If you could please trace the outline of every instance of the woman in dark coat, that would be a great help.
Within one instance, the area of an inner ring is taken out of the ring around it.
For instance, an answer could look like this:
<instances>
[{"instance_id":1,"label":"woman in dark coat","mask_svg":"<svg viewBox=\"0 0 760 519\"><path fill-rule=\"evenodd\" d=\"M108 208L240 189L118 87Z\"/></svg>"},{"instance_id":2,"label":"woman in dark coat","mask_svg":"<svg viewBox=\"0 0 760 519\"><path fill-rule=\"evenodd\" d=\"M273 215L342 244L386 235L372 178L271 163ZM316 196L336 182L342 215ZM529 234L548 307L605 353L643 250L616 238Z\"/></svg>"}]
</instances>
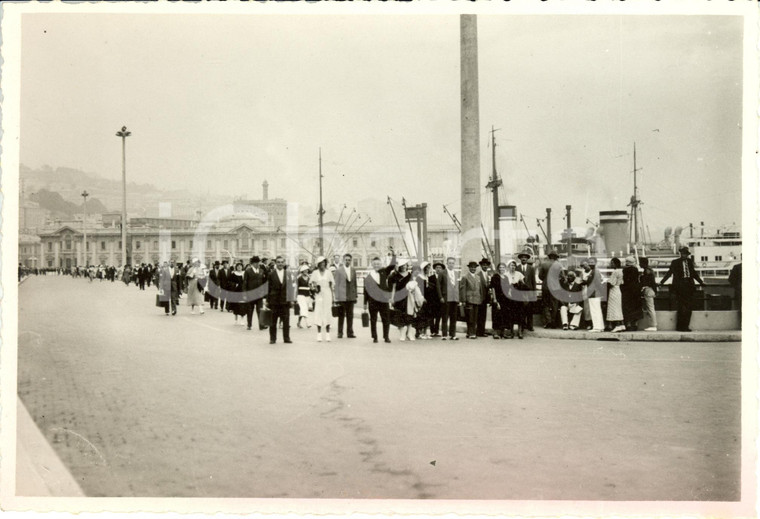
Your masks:
<instances>
[{"instance_id":1,"label":"woman in dark coat","mask_svg":"<svg viewBox=\"0 0 760 519\"><path fill-rule=\"evenodd\" d=\"M171 308L171 315L176 315L180 292L180 279L176 269L171 268L168 262L165 262L163 267L159 272L157 285L159 292L159 300L163 305L165 311L165 315L170 315Z\"/></svg>"},{"instance_id":2,"label":"woman in dark coat","mask_svg":"<svg viewBox=\"0 0 760 519\"><path fill-rule=\"evenodd\" d=\"M231 308L235 318L235 325L246 325L245 317L247 313L247 304L243 299L244 284L243 283L244 275L243 262L239 261L235 263L235 269L230 275L228 279L228 308Z\"/></svg>"},{"instance_id":3,"label":"woman in dark coat","mask_svg":"<svg viewBox=\"0 0 760 519\"><path fill-rule=\"evenodd\" d=\"M507 269L505 263L499 263L497 266L497 271L491 278L489 288L491 292L491 300L493 301L492 310L492 317L493 339L506 338L506 330L510 328L508 318L508 312L510 304L507 294L509 293L508 281L506 279L506 273Z\"/></svg>"},{"instance_id":4,"label":"woman in dark coat","mask_svg":"<svg viewBox=\"0 0 760 519\"><path fill-rule=\"evenodd\" d=\"M625 266L623 269L623 283L621 289L624 324L627 331L636 331L638 321L643 318L642 302L641 297L641 288L639 276L639 271L636 265L634 258L629 256L625 260Z\"/></svg>"},{"instance_id":5,"label":"woman in dark coat","mask_svg":"<svg viewBox=\"0 0 760 519\"><path fill-rule=\"evenodd\" d=\"M392 313L391 323L399 329L400 335L400 341L411 340L415 340L415 332L409 333L411 326L416 320L416 316L408 313L408 294L407 284L411 282L412 278L411 274L408 270L408 260L400 260L397 265L396 270L388 277L388 283L392 290L390 305Z\"/></svg>"}]
</instances>

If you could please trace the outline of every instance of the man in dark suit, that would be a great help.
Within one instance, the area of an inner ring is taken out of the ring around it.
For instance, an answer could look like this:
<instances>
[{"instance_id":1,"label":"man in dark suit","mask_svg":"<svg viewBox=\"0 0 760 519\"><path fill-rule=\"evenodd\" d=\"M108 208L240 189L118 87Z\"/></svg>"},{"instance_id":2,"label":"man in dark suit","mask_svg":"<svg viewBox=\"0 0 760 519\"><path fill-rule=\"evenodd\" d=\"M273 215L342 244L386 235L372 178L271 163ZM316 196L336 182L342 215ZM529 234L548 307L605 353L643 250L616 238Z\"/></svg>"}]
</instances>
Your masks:
<instances>
[{"instance_id":1,"label":"man in dark suit","mask_svg":"<svg viewBox=\"0 0 760 519\"><path fill-rule=\"evenodd\" d=\"M209 273L209 282L207 286L207 289L209 293L209 303L211 309L218 309L220 292L219 283L220 262L215 260L213 267Z\"/></svg>"},{"instance_id":2,"label":"man in dark suit","mask_svg":"<svg viewBox=\"0 0 760 519\"><path fill-rule=\"evenodd\" d=\"M742 263L738 263L732 267L729 276L729 284L734 288L734 297L739 313L739 324L741 328L742 312Z\"/></svg>"},{"instance_id":3,"label":"man in dark suit","mask_svg":"<svg viewBox=\"0 0 760 519\"><path fill-rule=\"evenodd\" d=\"M219 287L219 305L220 311L224 312L226 304L226 291L228 288L228 278L230 273L227 260L223 260L220 268L217 274L217 283Z\"/></svg>"},{"instance_id":4,"label":"man in dark suit","mask_svg":"<svg viewBox=\"0 0 760 519\"><path fill-rule=\"evenodd\" d=\"M284 343L291 343L289 332L289 319L290 309L296 299L293 280L291 279L291 275L285 267L285 259L281 256L277 256L275 260L275 269L269 273L267 284L268 288L266 300L266 306L271 309L272 315L271 323L269 327L270 335L270 344L275 344L278 325L278 319L282 321L282 326Z\"/></svg>"},{"instance_id":5,"label":"man in dark suit","mask_svg":"<svg viewBox=\"0 0 760 519\"><path fill-rule=\"evenodd\" d=\"M443 314L443 307L439 297L434 301L428 301L429 306L432 319L430 329L432 337L440 337L441 322ZM444 264L440 262L435 262L433 265L433 273L428 278L428 286L433 287L437 295L438 287L438 282L439 278L446 268Z\"/></svg>"},{"instance_id":6,"label":"man in dark suit","mask_svg":"<svg viewBox=\"0 0 760 519\"><path fill-rule=\"evenodd\" d=\"M146 273L147 269L146 264L142 263L138 270L137 281L138 281L139 289L141 290L145 290L146 278Z\"/></svg>"},{"instance_id":7,"label":"man in dark suit","mask_svg":"<svg viewBox=\"0 0 760 519\"><path fill-rule=\"evenodd\" d=\"M395 255L388 266L383 269L380 257L373 257L372 262L373 270L368 273L364 280L364 311L369 310L371 335L374 343L378 343L377 328L377 319L379 313L381 319L384 342L390 344L389 333L390 324L389 315L389 307L388 303L391 297L391 290L388 284L388 277L395 265Z\"/></svg>"},{"instance_id":8,"label":"man in dark suit","mask_svg":"<svg viewBox=\"0 0 760 519\"><path fill-rule=\"evenodd\" d=\"M338 266L333 274L335 283L335 304L339 307L338 320L338 339L342 338L343 334L344 320L346 325L346 333L348 338L356 338L353 329L353 318L354 306L357 300L357 284L356 273L352 266L352 255L347 253L343 257L343 264Z\"/></svg>"},{"instance_id":9,"label":"man in dark suit","mask_svg":"<svg viewBox=\"0 0 760 519\"><path fill-rule=\"evenodd\" d=\"M698 273L694 262L690 255L689 247L682 247L679 251L681 257L672 261L668 271L659 284L661 287L672 275L673 279L670 289L671 293L675 295L677 306L677 322L676 327L677 331L690 332L689 326L692 312L694 295L696 290L694 283L695 280L701 286L705 285Z\"/></svg>"},{"instance_id":10,"label":"man in dark suit","mask_svg":"<svg viewBox=\"0 0 760 519\"><path fill-rule=\"evenodd\" d=\"M542 310L545 328L554 328L558 327L559 319L559 300L553 295L562 290L559 283L561 275L562 267L558 260L559 256L557 252L552 249L547 252L547 259L544 260L539 267L538 276L542 283L541 293L542 301Z\"/></svg>"},{"instance_id":11,"label":"man in dark suit","mask_svg":"<svg viewBox=\"0 0 760 519\"><path fill-rule=\"evenodd\" d=\"M485 294L483 300L478 309L478 315L476 331L478 337L487 337L486 328L487 312L490 301L490 292L487 290L490 284L490 280L493 273L491 269L491 263L488 259L484 258L480 260L477 275L480 279L481 283L485 289Z\"/></svg>"},{"instance_id":12,"label":"man in dark suit","mask_svg":"<svg viewBox=\"0 0 760 519\"><path fill-rule=\"evenodd\" d=\"M518 258L520 262L517 266L516 270L522 273L524 277L524 281L526 288L525 293L520 294L523 298L522 302L525 306L523 328L529 331L533 331L533 302L535 299L536 282L535 269L528 261L531 257L532 253L526 250L518 254Z\"/></svg>"},{"instance_id":13,"label":"man in dark suit","mask_svg":"<svg viewBox=\"0 0 760 519\"><path fill-rule=\"evenodd\" d=\"M459 285L460 277L454 269L456 264L456 259L452 257L448 257L446 261L446 268L437 279L437 293L443 307L442 332L442 340L459 340L456 336L456 325L460 303L459 294Z\"/></svg>"},{"instance_id":14,"label":"man in dark suit","mask_svg":"<svg viewBox=\"0 0 760 519\"><path fill-rule=\"evenodd\" d=\"M243 286L243 293L246 301L247 329L251 331L252 325L252 316L255 309L259 323L259 329L262 330L266 327L261 325L260 316L264 297L267 295L267 272L260 266L260 258L257 256L253 256L244 273Z\"/></svg>"},{"instance_id":15,"label":"man in dark suit","mask_svg":"<svg viewBox=\"0 0 760 519\"><path fill-rule=\"evenodd\" d=\"M483 284L482 277L477 271L478 263L472 260L468 264L468 271L461 276L459 299L466 305L467 327L467 339L477 339L477 332L478 314L480 306L485 298L485 285Z\"/></svg>"}]
</instances>

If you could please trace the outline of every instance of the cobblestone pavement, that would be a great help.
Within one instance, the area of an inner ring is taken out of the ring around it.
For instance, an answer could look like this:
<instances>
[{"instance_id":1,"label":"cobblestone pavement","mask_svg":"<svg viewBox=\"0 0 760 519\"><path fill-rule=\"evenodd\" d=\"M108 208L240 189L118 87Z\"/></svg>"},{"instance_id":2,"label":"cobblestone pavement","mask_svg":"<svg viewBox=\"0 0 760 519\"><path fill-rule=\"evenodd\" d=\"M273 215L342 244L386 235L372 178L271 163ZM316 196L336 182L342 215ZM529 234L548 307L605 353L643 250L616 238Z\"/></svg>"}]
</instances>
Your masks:
<instances>
[{"instance_id":1,"label":"cobblestone pavement","mask_svg":"<svg viewBox=\"0 0 760 519\"><path fill-rule=\"evenodd\" d=\"M740 343L613 343L526 338L522 341L466 340L371 343L368 330L358 329L359 338L317 343L315 330L292 329L294 344L268 344L268 333L232 325L232 314L207 310L205 315L190 315L185 305L174 318L154 306L155 290L50 276L30 279L20 286L18 391L32 418L88 496L111 496L552 499L597 500L738 500L740 488Z\"/></svg>"}]
</instances>

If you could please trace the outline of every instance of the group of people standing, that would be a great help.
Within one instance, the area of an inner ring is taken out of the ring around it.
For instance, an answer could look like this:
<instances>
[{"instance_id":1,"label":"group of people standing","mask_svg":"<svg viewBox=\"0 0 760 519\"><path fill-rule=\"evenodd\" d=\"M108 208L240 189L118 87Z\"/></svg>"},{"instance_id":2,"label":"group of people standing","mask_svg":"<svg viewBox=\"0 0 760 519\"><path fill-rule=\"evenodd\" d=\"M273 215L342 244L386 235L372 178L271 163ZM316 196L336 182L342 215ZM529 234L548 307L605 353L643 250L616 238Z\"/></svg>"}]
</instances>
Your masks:
<instances>
[{"instance_id":1,"label":"group of people standing","mask_svg":"<svg viewBox=\"0 0 760 519\"><path fill-rule=\"evenodd\" d=\"M458 340L456 326L459 320L466 321L466 339L490 336L496 339L524 338L524 331L533 331L533 316L537 301L537 284L541 283L541 311L545 328L584 329L594 332L636 330L645 313L649 319L648 332L658 329L654 301L658 287L673 276L672 290L678 301L678 330L688 331L694 283L703 284L686 247L663 279L658 283L646 258L612 258L606 279L598 270L594 258L584 259L577 268L564 268L553 249L536 268L531 251L522 251L515 258L492 267L488 260L471 261L460 272L455 258L449 257L445 262L416 262L397 258L391 249L386 263L379 257L372 258L371 269L363 278L363 324L369 327L373 342L391 342L390 327L397 327L400 341L425 340L440 337L444 340ZM294 269L289 268L281 256L267 262L254 255L249 261L215 262L210 270L196 258L182 266L167 261L156 273L159 301L167 314L176 315L176 305L182 293L187 294L186 306L203 314L205 302L210 308L233 313L235 324L252 329L255 313L260 331L269 328L271 342L275 342L278 325L282 328L284 342L290 342L290 310L294 308L298 327L316 328L318 342L331 340L331 329L337 319L337 338L355 338L354 313L360 294L358 276L351 254L333 256L331 264L324 256L317 257L314 264L303 263ZM491 334L485 330L489 305L491 309Z\"/></svg>"}]
</instances>

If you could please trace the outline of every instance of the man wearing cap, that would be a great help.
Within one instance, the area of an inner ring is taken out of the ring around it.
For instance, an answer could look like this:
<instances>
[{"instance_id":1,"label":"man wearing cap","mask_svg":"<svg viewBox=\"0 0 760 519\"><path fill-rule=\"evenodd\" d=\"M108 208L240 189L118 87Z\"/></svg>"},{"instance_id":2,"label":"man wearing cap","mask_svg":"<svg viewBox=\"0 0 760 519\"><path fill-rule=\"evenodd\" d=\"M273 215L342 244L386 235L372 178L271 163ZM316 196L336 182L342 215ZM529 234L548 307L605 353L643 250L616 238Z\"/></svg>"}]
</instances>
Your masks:
<instances>
[{"instance_id":1,"label":"man wearing cap","mask_svg":"<svg viewBox=\"0 0 760 519\"><path fill-rule=\"evenodd\" d=\"M388 277L395 267L396 261L396 257L392 255L390 264L386 267L382 268L382 263L379 257L372 258L372 269L364 279L364 293L363 297L364 305L364 310L369 312L371 335L374 343L378 343L377 326L377 320L379 314L382 325L383 338L385 343L390 343L389 334L390 323L389 316L389 307L388 302L391 296L391 289L388 283Z\"/></svg>"},{"instance_id":2,"label":"man wearing cap","mask_svg":"<svg viewBox=\"0 0 760 519\"><path fill-rule=\"evenodd\" d=\"M439 276L437 282L437 294L443 307L442 330L442 340L459 340L456 336L456 325L458 314L458 308L460 303L459 294L459 287L460 277L454 269L456 264L456 259L452 257L448 257L446 261L446 268Z\"/></svg>"},{"instance_id":3,"label":"man wearing cap","mask_svg":"<svg viewBox=\"0 0 760 519\"><path fill-rule=\"evenodd\" d=\"M532 304L535 300L536 280L534 267L527 262L531 257L531 252L524 250L517 255L519 262L517 266L516 270L524 275L524 282L526 289L522 295L525 308L523 314L523 328L529 331L533 331L533 313Z\"/></svg>"},{"instance_id":4,"label":"man wearing cap","mask_svg":"<svg viewBox=\"0 0 760 519\"><path fill-rule=\"evenodd\" d=\"M290 310L296 298L294 287L290 274L285 267L285 258L278 255L275 259L275 269L269 273L268 279L263 286L269 287L266 293L266 306L271 309L272 319L269 329L270 335L270 344L275 344L278 325L278 319L282 321L283 339L283 343L291 343L289 332L289 318Z\"/></svg>"},{"instance_id":5,"label":"man wearing cap","mask_svg":"<svg viewBox=\"0 0 760 519\"><path fill-rule=\"evenodd\" d=\"M357 286L356 273L352 266L352 255L347 253L343 257L343 264L339 265L333 274L335 282L335 304L339 307L338 318L338 338L343 338L343 332L344 320L346 325L346 333L348 338L355 338L353 327L353 320L354 306L357 300Z\"/></svg>"},{"instance_id":6,"label":"man wearing cap","mask_svg":"<svg viewBox=\"0 0 760 519\"><path fill-rule=\"evenodd\" d=\"M672 261L669 269L659 284L661 287L672 275L673 279L670 290L675 295L677 306L677 322L676 327L677 331L690 332L689 326L692 312L695 289L694 280L701 286L705 285L697 271L693 260L690 256L690 252L688 247L682 247L679 251L681 257Z\"/></svg>"},{"instance_id":7,"label":"man wearing cap","mask_svg":"<svg viewBox=\"0 0 760 519\"><path fill-rule=\"evenodd\" d=\"M486 337L486 322L488 305L489 305L490 294L487 288L490 284L492 272L490 272L491 263L488 259L484 258L479 261L479 268L477 275L480 279L480 281L485 290L484 294L483 301L478 308L478 316L477 320L476 333L478 337Z\"/></svg>"},{"instance_id":8,"label":"man wearing cap","mask_svg":"<svg viewBox=\"0 0 760 519\"><path fill-rule=\"evenodd\" d=\"M467 339L477 339L477 324L479 308L485 298L485 287L481 280L481 276L477 274L478 263L471 260L468 264L468 271L462 275L460 283L460 291L459 298L466 306L467 330Z\"/></svg>"},{"instance_id":9,"label":"man wearing cap","mask_svg":"<svg viewBox=\"0 0 760 519\"><path fill-rule=\"evenodd\" d=\"M542 310L545 328L555 328L558 324L558 301L553 294L561 290L560 283L560 275L562 270L562 266L558 261L558 255L555 250L550 249L547 254L547 259L539 266L538 276L542 283L541 293L542 297Z\"/></svg>"},{"instance_id":10,"label":"man wearing cap","mask_svg":"<svg viewBox=\"0 0 760 519\"><path fill-rule=\"evenodd\" d=\"M268 287L266 286L267 280L267 272L260 266L260 258L257 256L252 256L250 263L245 270L243 282L243 293L246 303L247 330L251 330L252 326L252 316L255 309L259 323L259 329L262 330L266 327L261 325L260 314L264 298L267 294Z\"/></svg>"}]
</instances>

